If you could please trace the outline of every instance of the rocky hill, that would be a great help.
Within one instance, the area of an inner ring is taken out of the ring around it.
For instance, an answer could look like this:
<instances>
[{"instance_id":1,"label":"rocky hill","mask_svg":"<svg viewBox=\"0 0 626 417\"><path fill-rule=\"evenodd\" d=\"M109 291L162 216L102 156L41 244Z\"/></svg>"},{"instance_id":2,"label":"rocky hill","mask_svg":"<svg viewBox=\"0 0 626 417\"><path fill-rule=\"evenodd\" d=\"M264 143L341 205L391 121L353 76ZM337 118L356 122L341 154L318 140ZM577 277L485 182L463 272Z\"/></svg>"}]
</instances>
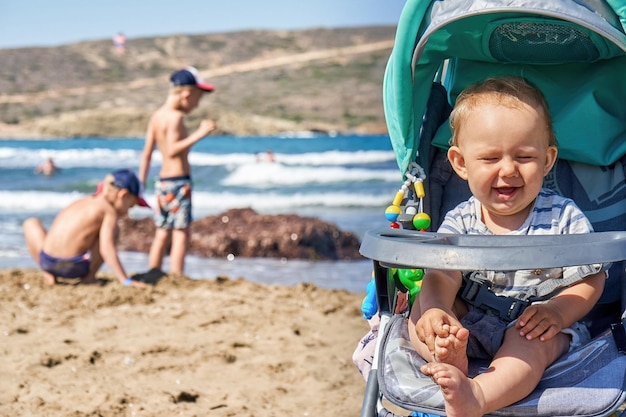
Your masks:
<instances>
[{"instance_id":1,"label":"rocky hill","mask_svg":"<svg viewBox=\"0 0 626 417\"><path fill-rule=\"evenodd\" d=\"M115 50L110 39L45 48L0 49L0 138L74 137L95 136L118 137L143 137L149 114L164 102L168 87L168 77L173 70L190 65L197 67L202 77L216 86L216 92L205 98L189 118L190 129L202 118L209 117L217 121L221 134L260 135L302 130L378 133L386 131L382 106L382 83L384 71L393 43L395 26L295 31L248 31L201 35L182 35L128 40L124 54Z\"/></svg>"}]
</instances>

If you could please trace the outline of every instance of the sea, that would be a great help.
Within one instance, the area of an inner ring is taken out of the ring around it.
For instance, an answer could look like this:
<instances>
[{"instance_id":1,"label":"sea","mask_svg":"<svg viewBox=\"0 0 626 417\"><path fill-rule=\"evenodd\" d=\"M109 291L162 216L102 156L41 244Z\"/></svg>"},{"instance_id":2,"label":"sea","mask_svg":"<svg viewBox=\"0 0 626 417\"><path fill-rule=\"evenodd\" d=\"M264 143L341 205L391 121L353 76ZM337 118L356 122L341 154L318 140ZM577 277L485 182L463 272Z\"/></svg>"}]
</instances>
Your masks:
<instances>
[{"instance_id":1,"label":"sea","mask_svg":"<svg viewBox=\"0 0 626 417\"><path fill-rule=\"evenodd\" d=\"M384 212L402 183L388 135L337 135L315 134L306 132L263 137L210 136L193 146L189 158L192 166L193 190L193 215L195 219L218 214L230 208L250 208L262 214L294 214L322 219L354 233L361 239L367 230L389 227ZM38 267L27 252L20 225L29 216L39 217L46 227L50 225L56 213L71 202L95 191L98 183L108 173L117 168L130 168L137 171L143 144L143 138L95 138L29 140L0 140L0 269ZM304 281L325 288L343 289L353 292L363 292L371 277L372 261L367 259L352 261L317 261L262 258L205 258L187 255L185 274L194 279L210 279L222 275L270 285L295 285ZM147 254L121 251L120 258L128 273L145 272L148 268ZM154 180L158 175L161 159L159 152L154 152L145 192L147 202L154 206ZM38 175L33 170L49 156L61 170L51 176ZM135 219L152 216L150 209L135 207L128 214ZM167 256L163 268L167 270L168 260ZM271 153L274 162L268 160Z\"/></svg>"}]
</instances>

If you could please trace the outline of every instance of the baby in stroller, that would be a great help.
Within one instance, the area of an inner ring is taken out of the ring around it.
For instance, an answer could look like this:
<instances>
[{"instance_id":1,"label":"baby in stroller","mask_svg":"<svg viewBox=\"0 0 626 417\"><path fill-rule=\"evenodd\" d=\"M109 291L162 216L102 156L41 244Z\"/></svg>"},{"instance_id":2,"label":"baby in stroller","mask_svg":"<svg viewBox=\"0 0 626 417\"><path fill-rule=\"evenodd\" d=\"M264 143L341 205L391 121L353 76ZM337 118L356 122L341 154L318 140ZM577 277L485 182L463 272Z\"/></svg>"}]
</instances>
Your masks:
<instances>
[{"instance_id":1,"label":"baby in stroller","mask_svg":"<svg viewBox=\"0 0 626 417\"><path fill-rule=\"evenodd\" d=\"M534 390L547 367L564 353L590 339L585 326L576 323L591 310L602 294L608 265L597 264L575 267L525 271L491 271L474 274L469 271L427 270L418 297L411 309L408 334L416 351L428 362L420 370L441 387L447 416L481 416L518 401ZM443 233L470 234L576 234L593 232L591 224L574 202L542 187L543 180L556 162L557 148L548 107L540 91L519 77L503 77L485 80L466 89L458 98L450 119L453 136L448 158L456 173L468 183L473 196L449 212L438 230ZM529 288L547 280L555 280L555 289L547 298L530 300L514 312L502 312L472 304L469 288L488 284L496 295L508 297L527 293ZM468 378L468 356L491 360L488 370L472 378Z\"/></svg>"}]
</instances>

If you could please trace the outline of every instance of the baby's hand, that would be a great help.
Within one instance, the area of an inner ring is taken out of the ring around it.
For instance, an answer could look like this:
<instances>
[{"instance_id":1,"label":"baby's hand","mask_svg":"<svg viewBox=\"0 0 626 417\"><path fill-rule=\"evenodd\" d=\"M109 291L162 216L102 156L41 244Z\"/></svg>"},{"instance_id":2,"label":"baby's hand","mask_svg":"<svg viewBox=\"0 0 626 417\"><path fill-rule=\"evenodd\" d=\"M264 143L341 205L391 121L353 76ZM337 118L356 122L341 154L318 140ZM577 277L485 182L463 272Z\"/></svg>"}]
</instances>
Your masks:
<instances>
[{"instance_id":1,"label":"baby's hand","mask_svg":"<svg viewBox=\"0 0 626 417\"><path fill-rule=\"evenodd\" d=\"M515 326L520 331L519 335L529 340L537 338L543 341L550 339L559 333L563 328L563 320L558 310L547 303L535 304L528 307L526 309L518 319Z\"/></svg>"},{"instance_id":2,"label":"baby's hand","mask_svg":"<svg viewBox=\"0 0 626 417\"><path fill-rule=\"evenodd\" d=\"M199 126L197 130L203 137L208 135L215 130L216 130L217 126L215 122L209 119L205 119L201 121Z\"/></svg>"},{"instance_id":3,"label":"baby's hand","mask_svg":"<svg viewBox=\"0 0 626 417\"><path fill-rule=\"evenodd\" d=\"M435 337L445 338L449 336L450 330L450 324L461 326L459 322L452 316L443 310L437 308L433 308L424 312L417 322L416 325L416 332L419 340L426 344L429 350L434 353L435 345Z\"/></svg>"}]
</instances>

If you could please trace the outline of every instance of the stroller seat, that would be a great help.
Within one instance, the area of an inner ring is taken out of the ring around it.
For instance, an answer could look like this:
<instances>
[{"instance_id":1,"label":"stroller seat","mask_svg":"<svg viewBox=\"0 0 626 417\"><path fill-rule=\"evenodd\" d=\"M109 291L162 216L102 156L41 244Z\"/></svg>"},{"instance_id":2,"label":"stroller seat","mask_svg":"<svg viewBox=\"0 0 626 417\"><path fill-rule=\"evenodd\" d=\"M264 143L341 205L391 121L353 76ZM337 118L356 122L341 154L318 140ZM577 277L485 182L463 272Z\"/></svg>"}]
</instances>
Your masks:
<instances>
[{"instance_id":1,"label":"stroller seat","mask_svg":"<svg viewBox=\"0 0 626 417\"><path fill-rule=\"evenodd\" d=\"M626 372L626 356L618 351L614 344L611 332L607 330L583 346L567 354L547 368L541 381L533 393L521 401L490 414L494 416L538 416L542 417L608 415L617 410L626 398L624 376ZM419 372L419 367L426 363L413 348L409 340L406 317L396 316L391 319L383 340L384 349L380 358L379 368L381 372L379 381L382 394L393 403L409 410L441 415L444 408L444 402L439 387L429 378ZM474 376L488 367L488 361L471 361L470 376Z\"/></svg>"}]
</instances>

